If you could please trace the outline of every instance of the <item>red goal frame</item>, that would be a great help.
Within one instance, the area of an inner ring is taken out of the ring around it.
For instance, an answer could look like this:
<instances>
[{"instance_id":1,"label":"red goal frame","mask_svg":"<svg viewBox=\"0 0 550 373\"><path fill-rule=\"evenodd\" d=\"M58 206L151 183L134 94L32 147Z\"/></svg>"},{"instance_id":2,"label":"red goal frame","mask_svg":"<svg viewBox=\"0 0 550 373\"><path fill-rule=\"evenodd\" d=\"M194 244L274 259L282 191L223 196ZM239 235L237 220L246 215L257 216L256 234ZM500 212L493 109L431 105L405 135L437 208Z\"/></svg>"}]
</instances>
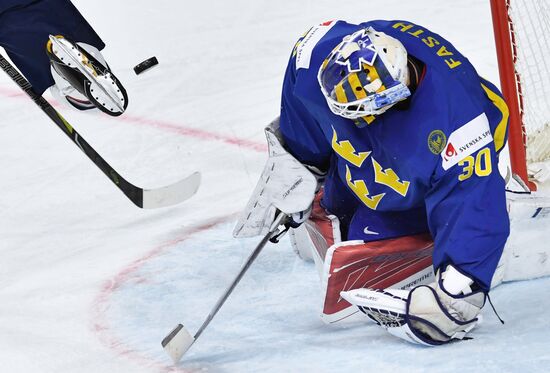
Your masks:
<instances>
[{"instance_id":1,"label":"red goal frame","mask_svg":"<svg viewBox=\"0 0 550 373\"><path fill-rule=\"evenodd\" d=\"M520 77L515 68L515 62L517 58L517 52L514 33L514 27L511 19L508 13L508 8L510 5L510 0L491 0L491 10L500 77L501 89L509 108L510 115L509 122L509 131L508 142L510 150L510 156L512 172L520 177L532 192L537 190L536 184L528 180L526 154L526 137L522 121L523 107Z\"/></svg>"}]
</instances>

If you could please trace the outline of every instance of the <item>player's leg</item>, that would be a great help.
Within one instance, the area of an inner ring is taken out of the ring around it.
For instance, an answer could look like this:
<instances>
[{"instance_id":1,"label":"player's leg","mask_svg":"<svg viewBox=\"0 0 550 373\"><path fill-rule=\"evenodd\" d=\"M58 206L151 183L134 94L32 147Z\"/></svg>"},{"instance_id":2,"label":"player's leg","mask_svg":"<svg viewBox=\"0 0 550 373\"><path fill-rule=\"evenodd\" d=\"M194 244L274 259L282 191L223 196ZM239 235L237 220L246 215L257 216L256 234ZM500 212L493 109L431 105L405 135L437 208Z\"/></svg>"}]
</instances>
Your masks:
<instances>
[{"instance_id":1,"label":"player's leg","mask_svg":"<svg viewBox=\"0 0 550 373\"><path fill-rule=\"evenodd\" d=\"M360 240L365 242L421 234L428 232L425 208L421 207L407 211L393 212L386 212L374 211L363 205L351 194L347 188L336 175L329 171L323 189L316 195L311 216L306 223L297 229L291 230L290 237L293 250L303 259L319 259L324 262L325 255L329 247L342 241Z\"/></svg>"},{"instance_id":2,"label":"player's leg","mask_svg":"<svg viewBox=\"0 0 550 373\"><path fill-rule=\"evenodd\" d=\"M431 283L434 279L432 261L433 242L429 234L413 235L368 242L358 241L344 241L329 248L326 256L321 280L324 298L322 317L325 322L331 323L341 321L358 312L358 308L341 297L341 293L355 289L369 288L376 289L409 289L418 285Z\"/></svg>"},{"instance_id":3,"label":"player's leg","mask_svg":"<svg viewBox=\"0 0 550 373\"><path fill-rule=\"evenodd\" d=\"M82 42L74 43L62 35L50 35L46 50L51 63L52 76L56 84L51 87L52 94L61 101L65 100L74 107L81 110L96 108L110 115L117 116L124 112L128 104L128 97L123 86L110 70L107 63L98 49L91 45Z\"/></svg>"},{"instance_id":4,"label":"player's leg","mask_svg":"<svg viewBox=\"0 0 550 373\"><path fill-rule=\"evenodd\" d=\"M100 52L105 46L102 40L69 0L41 0L5 9L0 14L0 45L4 47L12 60L31 83L36 93L41 94L49 87L55 86L54 92L63 102L80 109L87 109L93 106L112 115L119 115L127 105L127 98L123 87L110 72L107 65ZM111 111L107 100L99 100L90 94L90 88L96 84L97 90L104 94L103 83L108 83L120 91L118 99L122 104L122 109L118 107ZM50 35L62 35L65 41L70 42L68 49L74 53L63 54L59 45L53 48L56 53L46 53ZM66 64L66 68L51 68L52 58L57 55L59 61L53 61L54 65ZM92 70L92 74L86 74L86 69ZM73 61L70 68L68 67L69 61Z\"/></svg>"},{"instance_id":5,"label":"player's leg","mask_svg":"<svg viewBox=\"0 0 550 373\"><path fill-rule=\"evenodd\" d=\"M351 289L368 288L382 289L386 288L409 289L422 284L428 284L434 280L432 263L433 241L426 226L425 213L423 208L395 213L388 213L375 211L363 206L359 205L348 227L348 240L334 245L328 249L324 262L322 281L324 300L322 316L324 321L332 323L345 319L357 312L358 308L351 304L341 297L340 293Z\"/></svg>"},{"instance_id":6,"label":"player's leg","mask_svg":"<svg viewBox=\"0 0 550 373\"><path fill-rule=\"evenodd\" d=\"M323 303L322 319L329 324L348 319L359 311L357 307L353 306L340 296L340 292L364 287L385 288L410 288L418 285L432 282L434 278L431 257L433 245L431 237L427 232L424 208L400 213L380 213L361 206L340 182L331 178L329 173L325 187L316 197L310 218L290 236L293 248L301 258L313 258L321 279ZM326 208L327 204L339 212L339 218Z\"/></svg>"},{"instance_id":7,"label":"player's leg","mask_svg":"<svg viewBox=\"0 0 550 373\"><path fill-rule=\"evenodd\" d=\"M391 212L374 211L367 207L362 205L335 173L335 168L333 164L327 175L323 188L316 196L311 215L307 222L298 228L290 231L290 239L294 251L304 260L315 259L317 264L319 259L323 262L328 248L343 241L361 240L366 242L404 236L422 234L428 232L427 221L424 206L409 211Z\"/></svg>"},{"instance_id":8,"label":"player's leg","mask_svg":"<svg viewBox=\"0 0 550 373\"><path fill-rule=\"evenodd\" d=\"M467 251L463 249L459 252L445 252L436 247L433 254L433 264L437 272L436 280L428 285L414 286L410 291L405 291L388 288L368 286L349 291L344 291L340 295L350 303L355 305L392 334L411 342L427 345L439 345L464 338L479 322L478 316L485 303L489 289L479 279L492 277L501 253L498 248L480 253ZM470 265L468 273L463 269L464 263L476 263L475 267Z\"/></svg>"},{"instance_id":9,"label":"player's leg","mask_svg":"<svg viewBox=\"0 0 550 373\"><path fill-rule=\"evenodd\" d=\"M412 235L423 234L429 232L425 207L423 206L413 209L402 211L391 211L387 212L383 211L373 210L361 204L357 209L350 222L349 226L347 240L361 240L367 242Z\"/></svg>"}]
</instances>

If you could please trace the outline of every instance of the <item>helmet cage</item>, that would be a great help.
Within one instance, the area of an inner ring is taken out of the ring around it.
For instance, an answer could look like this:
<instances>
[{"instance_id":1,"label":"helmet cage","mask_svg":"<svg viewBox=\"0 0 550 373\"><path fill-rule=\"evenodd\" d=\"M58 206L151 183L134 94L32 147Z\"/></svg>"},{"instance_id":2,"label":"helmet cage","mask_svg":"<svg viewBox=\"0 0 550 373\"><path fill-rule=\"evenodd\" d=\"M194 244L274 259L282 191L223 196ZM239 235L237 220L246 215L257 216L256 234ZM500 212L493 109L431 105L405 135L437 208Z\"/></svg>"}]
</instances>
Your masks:
<instances>
[{"instance_id":1,"label":"helmet cage","mask_svg":"<svg viewBox=\"0 0 550 373\"><path fill-rule=\"evenodd\" d=\"M396 103L405 99L410 96L410 92L405 83L408 78L408 71L406 67L406 52L400 43L394 39L396 44L387 46L372 41L383 35L387 41L389 37L384 34L379 33L370 27L358 31L345 37L341 43L335 48L323 63L318 73L318 79L322 92L326 99L330 110L335 114L348 119L356 119L364 116L381 114L387 110ZM387 48L394 48L393 59L392 64L388 59Z\"/></svg>"}]
</instances>

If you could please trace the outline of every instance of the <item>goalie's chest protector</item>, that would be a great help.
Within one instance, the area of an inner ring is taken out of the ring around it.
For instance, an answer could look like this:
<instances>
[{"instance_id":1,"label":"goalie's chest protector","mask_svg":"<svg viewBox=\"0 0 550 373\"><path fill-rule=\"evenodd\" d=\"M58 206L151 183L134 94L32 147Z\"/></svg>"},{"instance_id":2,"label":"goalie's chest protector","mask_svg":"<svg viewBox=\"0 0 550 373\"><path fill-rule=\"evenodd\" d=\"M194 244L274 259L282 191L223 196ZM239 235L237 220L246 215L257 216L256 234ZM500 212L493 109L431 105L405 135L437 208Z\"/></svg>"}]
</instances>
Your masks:
<instances>
[{"instance_id":1,"label":"goalie's chest protector","mask_svg":"<svg viewBox=\"0 0 550 373\"><path fill-rule=\"evenodd\" d=\"M446 172L442 166L448 138L456 129L483 113L483 104L488 101L481 88L480 79L471 64L448 42L438 35L406 21L374 21L354 26L339 20L315 46L311 53L311 59L307 68L297 67L294 95L301 101L319 125L333 152L332 167L338 171L329 176L338 177L363 204L372 209L387 211L404 210L422 206L428 192L436 179ZM422 80L405 108L394 107L382 115L359 123L334 115L328 107L317 82L317 72L323 60L345 35L367 26L371 26L401 41L409 53L423 62L426 67Z\"/></svg>"}]
</instances>

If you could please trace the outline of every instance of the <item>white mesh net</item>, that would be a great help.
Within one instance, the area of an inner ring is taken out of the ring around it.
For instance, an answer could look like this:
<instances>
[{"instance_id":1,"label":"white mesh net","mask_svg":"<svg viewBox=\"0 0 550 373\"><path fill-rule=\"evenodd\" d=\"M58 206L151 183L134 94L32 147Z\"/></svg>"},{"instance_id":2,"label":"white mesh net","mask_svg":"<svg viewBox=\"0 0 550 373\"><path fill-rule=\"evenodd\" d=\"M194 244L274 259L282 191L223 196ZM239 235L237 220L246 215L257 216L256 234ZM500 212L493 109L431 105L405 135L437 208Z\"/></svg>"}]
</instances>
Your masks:
<instances>
[{"instance_id":1,"label":"white mesh net","mask_svg":"<svg viewBox=\"0 0 550 373\"><path fill-rule=\"evenodd\" d=\"M509 0L509 12L511 23L512 38L515 56L515 66L519 82L518 94L522 107L522 114L526 139L526 156L528 164L550 160L550 0Z\"/></svg>"}]
</instances>

